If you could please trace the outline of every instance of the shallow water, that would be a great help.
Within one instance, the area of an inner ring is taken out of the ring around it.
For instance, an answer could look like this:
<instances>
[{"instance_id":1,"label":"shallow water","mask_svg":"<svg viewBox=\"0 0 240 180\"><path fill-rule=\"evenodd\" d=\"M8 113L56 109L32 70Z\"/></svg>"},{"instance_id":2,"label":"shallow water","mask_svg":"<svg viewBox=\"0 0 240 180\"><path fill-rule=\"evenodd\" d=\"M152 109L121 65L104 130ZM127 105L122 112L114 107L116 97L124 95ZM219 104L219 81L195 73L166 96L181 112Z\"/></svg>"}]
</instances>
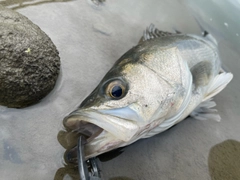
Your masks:
<instances>
[{"instance_id":1,"label":"shallow water","mask_svg":"<svg viewBox=\"0 0 240 180\"><path fill-rule=\"evenodd\" d=\"M211 148L224 141L230 139L240 141L240 107L239 84L240 74L238 70L240 66L239 55L240 35L239 11L240 5L239 1L218 1L214 0L197 1L183 0L179 1L137 0L127 1L107 0L103 3L97 4L90 0L30 1L21 0L16 1L0 0L1 4L13 9L26 16L48 34L59 50L61 59L61 74L53 92L36 105L22 109L9 109L4 107L0 107L0 171L1 179L11 180L24 179L24 180L61 179L65 171L77 178L77 171L72 168L63 168L63 161L62 157L65 150L59 143L57 139L58 132L62 129L62 119L79 105L82 100L89 94L116 60L125 52L137 43L141 36L143 31L150 23L154 23L160 30L171 31L176 29L184 33L201 34L200 28L194 19L194 15L204 28L216 37L219 42L221 58L224 64L224 68L233 72L234 78L228 87L214 98L223 121L219 123L212 121L200 121L188 119L167 131L151 138L139 141L125 148L123 153L108 161L101 163L105 179L136 179L205 180L214 178L209 168L209 161L214 166L215 161L211 161ZM233 174L234 179L239 179L239 174ZM63 179L71 179L69 175Z\"/></svg>"}]
</instances>

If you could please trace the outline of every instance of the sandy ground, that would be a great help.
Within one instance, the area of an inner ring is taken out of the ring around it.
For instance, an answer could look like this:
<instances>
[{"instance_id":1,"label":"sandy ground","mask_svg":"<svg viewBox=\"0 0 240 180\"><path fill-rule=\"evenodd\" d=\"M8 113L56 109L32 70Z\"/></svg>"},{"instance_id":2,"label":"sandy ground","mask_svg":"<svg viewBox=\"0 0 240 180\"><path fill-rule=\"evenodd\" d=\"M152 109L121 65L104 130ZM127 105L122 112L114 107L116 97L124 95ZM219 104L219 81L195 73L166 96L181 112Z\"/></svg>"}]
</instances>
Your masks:
<instances>
[{"instance_id":1,"label":"sandy ground","mask_svg":"<svg viewBox=\"0 0 240 180\"><path fill-rule=\"evenodd\" d=\"M234 79L225 90L214 98L217 104L217 108L222 118L222 122L208 121L200 121L189 118L165 132L148 139L141 140L123 149L121 154L117 153L106 154L101 157L101 166L104 179L117 180L117 179L132 180L233 180L240 179L240 99L239 93L240 89L239 81L240 77L239 69L240 65L238 48L240 44L240 24L236 22L240 15L236 8L238 4L211 1L185 1L131 0L108 0L100 5L94 4L91 0L59 1L4 1L0 0L0 4L12 8L26 16L48 34L59 50L62 64L60 77L54 91L38 104L21 110L0 108L0 179L7 180L70 179L78 177L76 169L69 167L64 167L62 157L65 150L59 143L57 139L58 132L62 129L62 119L79 105L82 100L89 94L116 60L125 52L137 43L141 36L143 31L150 23L154 23L160 30L171 31L175 28L185 33L200 34L200 30L192 15L199 18L204 27L216 37L219 42L220 54L225 68L234 74Z\"/></svg>"}]
</instances>

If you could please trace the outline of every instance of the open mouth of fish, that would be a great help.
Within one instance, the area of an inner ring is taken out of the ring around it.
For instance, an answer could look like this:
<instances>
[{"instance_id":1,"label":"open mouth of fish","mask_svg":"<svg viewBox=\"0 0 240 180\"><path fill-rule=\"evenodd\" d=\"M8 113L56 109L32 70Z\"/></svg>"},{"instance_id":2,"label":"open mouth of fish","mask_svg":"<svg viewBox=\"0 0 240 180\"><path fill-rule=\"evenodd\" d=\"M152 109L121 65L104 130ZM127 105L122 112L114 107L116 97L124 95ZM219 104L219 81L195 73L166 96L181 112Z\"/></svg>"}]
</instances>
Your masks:
<instances>
[{"instance_id":1,"label":"open mouth of fish","mask_svg":"<svg viewBox=\"0 0 240 180\"><path fill-rule=\"evenodd\" d=\"M99 112L95 112L93 111L89 112L81 110L77 110L69 115L64 119L63 123L67 130L77 132L80 136L84 136L86 140L85 145L85 153L86 159L90 158L119 147L124 146L128 143L135 134L135 130L137 126L134 122L128 122L127 126L125 122L121 119L115 116L110 115Z\"/></svg>"},{"instance_id":2,"label":"open mouth of fish","mask_svg":"<svg viewBox=\"0 0 240 180\"><path fill-rule=\"evenodd\" d=\"M90 142L99 135L103 132L103 128L100 127L96 125L89 122L83 121L85 120L79 120L73 122L69 121L71 122L67 121L70 119L65 119L64 122L65 127L69 128L71 130L75 131L80 135L85 137L86 141L86 142L83 143L88 143Z\"/></svg>"}]
</instances>

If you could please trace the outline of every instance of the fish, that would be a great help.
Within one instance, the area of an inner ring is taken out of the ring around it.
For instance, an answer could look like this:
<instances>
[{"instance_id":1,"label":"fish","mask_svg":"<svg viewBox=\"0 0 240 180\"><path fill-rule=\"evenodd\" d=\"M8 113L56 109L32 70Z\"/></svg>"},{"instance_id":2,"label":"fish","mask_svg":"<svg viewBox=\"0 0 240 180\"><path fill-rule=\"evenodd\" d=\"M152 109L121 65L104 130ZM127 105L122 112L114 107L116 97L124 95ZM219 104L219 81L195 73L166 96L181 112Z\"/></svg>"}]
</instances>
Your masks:
<instances>
[{"instance_id":1,"label":"fish","mask_svg":"<svg viewBox=\"0 0 240 180\"><path fill-rule=\"evenodd\" d=\"M224 71L221 67L221 62L218 51L218 44L214 37L208 33L204 33L204 36L185 34L179 32L173 33L160 31L152 23L144 32L138 44L121 56L103 78L98 85L86 99L81 103L79 107L72 112L63 119L63 125L68 131L72 131L86 137L86 142L84 143L86 160L117 148L127 146L140 139L145 138L149 138L166 130L190 116L200 120L211 119L220 120L220 117L213 108L216 104L212 98L226 87L233 77L232 73Z\"/></svg>"}]
</instances>

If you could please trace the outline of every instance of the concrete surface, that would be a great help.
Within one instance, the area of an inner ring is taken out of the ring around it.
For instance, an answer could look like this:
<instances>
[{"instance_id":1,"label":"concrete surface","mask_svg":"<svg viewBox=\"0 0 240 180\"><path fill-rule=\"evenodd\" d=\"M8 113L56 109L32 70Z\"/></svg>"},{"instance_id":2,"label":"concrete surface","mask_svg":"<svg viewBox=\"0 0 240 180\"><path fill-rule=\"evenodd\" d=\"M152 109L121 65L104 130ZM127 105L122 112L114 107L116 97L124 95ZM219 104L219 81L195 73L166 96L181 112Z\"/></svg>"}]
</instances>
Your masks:
<instances>
[{"instance_id":1,"label":"concrete surface","mask_svg":"<svg viewBox=\"0 0 240 180\"><path fill-rule=\"evenodd\" d=\"M4 107L0 107L0 179L7 180L27 180L78 179L76 168L69 166L64 167L62 156L65 151L57 139L58 132L62 129L62 119L77 106L89 94L112 65L121 55L137 43L143 31L150 23L154 23L160 30L171 31L175 28L185 33L200 34L200 29L193 16L199 20L203 27L216 37L219 42L220 53L225 69L230 70L234 75L234 79L225 90L214 98L217 104L217 108L222 118L220 123L213 121L200 121L189 118L167 131L148 139L141 140L123 149L122 153L113 158L109 153L104 155L101 159L111 159L101 163L104 179L145 180L233 180L240 179L240 162L239 158L240 134L240 89L239 80L240 56L239 47L240 43L239 2L234 0L224 1L206 0L202 1L178 0L171 1L145 0L107 0L102 4L97 5L90 0L30 1L21 0L17 1L0 0L0 4L16 10L26 16L48 34L59 50L62 64L60 77L54 91L38 104L24 109L8 109Z\"/></svg>"}]
</instances>

